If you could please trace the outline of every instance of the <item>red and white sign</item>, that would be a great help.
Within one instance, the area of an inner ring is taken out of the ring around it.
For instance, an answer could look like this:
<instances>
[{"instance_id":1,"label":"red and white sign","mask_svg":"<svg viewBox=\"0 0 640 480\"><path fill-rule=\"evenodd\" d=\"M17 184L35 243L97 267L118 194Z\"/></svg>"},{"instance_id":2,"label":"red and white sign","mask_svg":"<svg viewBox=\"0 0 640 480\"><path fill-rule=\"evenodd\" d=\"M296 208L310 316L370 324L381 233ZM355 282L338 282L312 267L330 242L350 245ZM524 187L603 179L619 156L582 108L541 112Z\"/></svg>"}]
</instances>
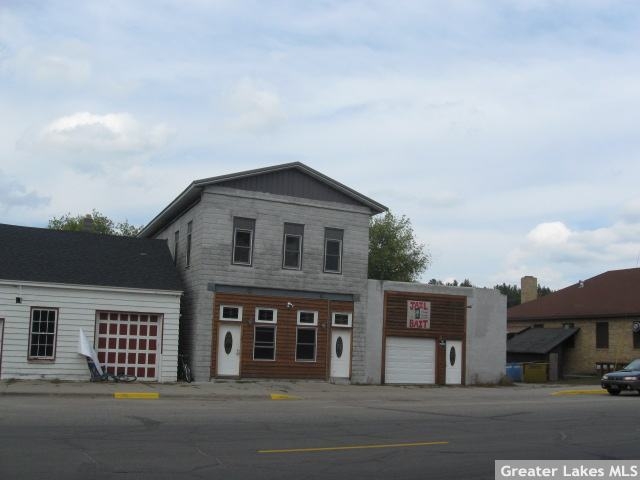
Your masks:
<instances>
[{"instance_id":1,"label":"red and white sign","mask_svg":"<svg viewBox=\"0 0 640 480\"><path fill-rule=\"evenodd\" d=\"M409 300L407 303L407 328L414 329L430 329L431 304L427 301L417 301Z\"/></svg>"}]
</instances>

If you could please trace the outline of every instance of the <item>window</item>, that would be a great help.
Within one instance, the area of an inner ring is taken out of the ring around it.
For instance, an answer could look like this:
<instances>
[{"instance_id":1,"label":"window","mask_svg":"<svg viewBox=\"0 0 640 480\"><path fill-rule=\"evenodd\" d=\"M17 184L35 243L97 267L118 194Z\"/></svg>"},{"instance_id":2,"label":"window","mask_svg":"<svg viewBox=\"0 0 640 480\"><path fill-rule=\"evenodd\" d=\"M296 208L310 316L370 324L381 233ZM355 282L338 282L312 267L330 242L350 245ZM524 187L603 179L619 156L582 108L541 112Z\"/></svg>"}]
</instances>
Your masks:
<instances>
[{"instance_id":1,"label":"window","mask_svg":"<svg viewBox=\"0 0 640 480\"><path fill-rule=\"evenodd\" d=\"M259 323L277 323L277 309L263 308L257 307L255 314L255 321Z\"/></svg>"},{"instance_id":2,"label":"window","mask_svg":"<svg viewBox=\"0 0 640 480\"><path fill-rule=\"evenodd\" d=\"M316 350L317 328L297 328L296 353L296 361L300 361L315 362L316 358Z\"/></svg>"},{"instance_id":3,"label":"window","mask_svg":"<svg viewBox=\"0 0 640 480\"><path fill-rule=\"evenodd\" d=\"M256 325L254 329L254 360L275 360L276 327L272 326L260 326Z\"/></svg>"},{"instance_id":4,"label":"window","mask_svg":"<svg viewBox=\"0 0 640 480\"><path fill-rule=\"evenodd\" d=\"M49 308L32 308L31 313L31 319L29 343L29 359L44 360L55 360L56 335L57 329L57 318L58 310Z\"/></svg>"},{"instance_id":5,"label":"window","mask_svg":"<svg viewBox=\"0 0 640 480\"><path fill-rule=\"evenodd\" d=\"M187 239L186 254L185 261L186 259L185 265L186 267L190 266L191 262L191 257L192 235L192 226L193 222L191 220L187 225Z\"/></svg>"},{"instance_id":6,"label":"window","mask_svg":"<svg viewBox=\"0 0 640 480\"><path fill-rule=\"evenodd\" d=\"M333 273L341 273L342 255L343 230L329 228L325 228L325 241L324 264L324 272Z\"/></svg>"},{"instance_id":7,"label":"window","mask_svg":"<svg viewBox=\"0 0 640 480\"><path fill-rule=\"evenodd\" d=\"M565 341L565 344L567 348L575 348L575 334L569 338ZM563 323L562 327L564 328L562 329L571 329L575 328L575 324L573 323Z\"/></svg>"},{"instance_id":8,"label":"window","mask_svg":"<svg viewBox=\"0 0 640 480\"><path fill-rule=\"evenodd\" d=\"M255 226L255 221L256 220L236 217L234 220L233 255L232 264L245 265L251 266L252 262L253 237Z\"/></svg>"},{"instance_id":9,"label":"window","mask_svg":"<svg viewBox=\"0 0 640 480\"><path fill-rule=\"evenodd\" d=\"M297 325L308 325L317 326L318 320L318 311L297 311Z\"/></svg>"},{"instance_id":10,"label":"window","mask_svg":"<svg viewBox=\"0 0 640 480\"><path fill-rule=\"evenodd\" d=\"M243 310L241 306L237 306L221 305L219 312L219 320L242 321L242 312Z\"/></svg>"},{"instance_id":11,"label":"window","mask_svg":"<svg viewBox=\"0 0 640 480\"><path fill-rule=\"evenodd\" d=\"M608 326L609 326L608 322L596 322L596 348L602 348L604 349L609 348L609 330Z\"/></svg>"},{"instance_id":12,"label":"window","mask_svg":"<svg viewBox=\"0 0 640 480\"><path fill-rule=\"evenodd\" d=\"M640 349L640 321L635 320L632 325L633 343L633 348L636 349Z\"/></svg>"},{"instance_id":13,"label":"window","mask_svg":"<svg viewBox=\"0 0 640 480\"><path fill-rule=\"evenodd\" d=\"M332 326L345 327L351 327L352 323L352 313L333 312L332 315Z\"/></svg>"},{"instance_id":14,"label":"window","mask_svg":"<svg viewBox=\"0 0 640 480\"><path fill-rule=\"evenodd\" d=\"M300 270L302 262L303 236L304 232L304 225L288 223L284 223L283 255L283 268Z\"/></svg>"},{"instance_id":15,"label":"window","mask_svg":"<svg viewBox=\"0 0 640 480\"><path fill-rule=\"evenodd\" d=\"M174 253L173 257L174 261L174 265L177 265L178 252L179 246L179 231L175 231L174 238Z\"/></svg>"}]
</instances>

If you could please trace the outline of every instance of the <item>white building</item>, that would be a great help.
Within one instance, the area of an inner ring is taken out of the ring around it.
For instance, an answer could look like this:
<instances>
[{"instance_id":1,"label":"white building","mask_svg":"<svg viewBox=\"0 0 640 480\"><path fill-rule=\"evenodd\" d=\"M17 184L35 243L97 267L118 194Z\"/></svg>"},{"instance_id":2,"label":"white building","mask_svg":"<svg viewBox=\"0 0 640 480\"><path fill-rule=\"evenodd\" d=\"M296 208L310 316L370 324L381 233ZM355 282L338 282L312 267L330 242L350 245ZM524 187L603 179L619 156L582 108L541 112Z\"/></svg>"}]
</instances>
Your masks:
<instances>
[{"instance_id":1,"label":"white building","mask_svg":"<svg viewBox=\"0 0 640 480\"><path fill-rule=\"evenodd\" d=\"M0 226L0 379L40 379L87 380L90 376L86 360L78 352L79 330L83 331L96 350L100 363L111 373L135 374L140 380L168 382L176 381L180 300L182 288L166 243L162 241L79 232L70 232L5 225Z\"/></svg>"}]
</instances>

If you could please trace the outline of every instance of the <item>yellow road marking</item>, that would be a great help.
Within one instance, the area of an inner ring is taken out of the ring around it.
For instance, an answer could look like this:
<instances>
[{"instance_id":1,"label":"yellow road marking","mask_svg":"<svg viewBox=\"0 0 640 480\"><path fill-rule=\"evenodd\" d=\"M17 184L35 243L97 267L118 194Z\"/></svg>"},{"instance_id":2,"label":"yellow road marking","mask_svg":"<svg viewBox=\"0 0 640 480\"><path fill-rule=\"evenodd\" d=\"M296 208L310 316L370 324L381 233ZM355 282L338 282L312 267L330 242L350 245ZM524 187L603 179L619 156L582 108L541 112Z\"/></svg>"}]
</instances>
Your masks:
<instances>
[{"instance_id":1,"label":"yellow road marking","mask_svg":"<svg viewBox=\"0 0 640 480\"><path fill-rule=\"evenodd\" d=\"M134 392L114 392L114 398L119 399L159 399L159 393L147 392L142 393Z\"/></svg>"},{"instance_id":2,"label":"yellow road marking","mask_svg":"<svg viewBox=\"0 0 640 480\"><path fill-rule=\"evenodd\" d=\"M576 395L594 395L607 394L607 391L602 389L598 390L591 389L587 390L565 390L552 393L553 396Z\"/></svg>"},{"instance_id":3,"label":"yellow road marking","mask_svg":"<svg viewBox=\"0 0 640 480\"><path fill-rule=\"evenodd\" d=\"M301 448L295 449L265 450L259 450L258 453L266 454L281 453L307 453L312 452L337 451L367 449L394 448L400 448L424 446L445 445L449 443L448 441L436 441L434 442L423 442L409 443L387 444L360 445L333 447Z\"/></svg>"},{"instance_id":4,"label":"yellow road marking","mask_svg":"<svg viewBox=\"0 0 640 480\"><path fill-rule=\"evenodd\" d=\"M301 398L299 397L283 394L272 394L274 393L270 394L270 398L273 400L297 400Z\"/></svg>"}]
</instances>

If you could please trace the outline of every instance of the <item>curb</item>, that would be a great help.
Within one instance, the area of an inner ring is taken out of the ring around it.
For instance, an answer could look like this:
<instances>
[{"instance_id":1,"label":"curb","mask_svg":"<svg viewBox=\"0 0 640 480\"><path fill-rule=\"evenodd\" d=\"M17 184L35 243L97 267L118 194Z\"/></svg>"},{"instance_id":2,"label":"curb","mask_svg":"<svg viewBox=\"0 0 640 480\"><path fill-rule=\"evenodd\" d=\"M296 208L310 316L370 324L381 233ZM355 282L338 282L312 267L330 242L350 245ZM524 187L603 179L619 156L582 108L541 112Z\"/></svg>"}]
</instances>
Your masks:
<instances>
[{"instance_id":1,"label":"curb","mask_svg":"<svg viewBox=\"0 0 640 480\"><path fill-rule=\"evenodd\" d=\"M607 390L564 390L562 391L555 392L550 395L555 396L562 396L583 395L600 395L607 394Z\"/></svg>"}]
</instances>

